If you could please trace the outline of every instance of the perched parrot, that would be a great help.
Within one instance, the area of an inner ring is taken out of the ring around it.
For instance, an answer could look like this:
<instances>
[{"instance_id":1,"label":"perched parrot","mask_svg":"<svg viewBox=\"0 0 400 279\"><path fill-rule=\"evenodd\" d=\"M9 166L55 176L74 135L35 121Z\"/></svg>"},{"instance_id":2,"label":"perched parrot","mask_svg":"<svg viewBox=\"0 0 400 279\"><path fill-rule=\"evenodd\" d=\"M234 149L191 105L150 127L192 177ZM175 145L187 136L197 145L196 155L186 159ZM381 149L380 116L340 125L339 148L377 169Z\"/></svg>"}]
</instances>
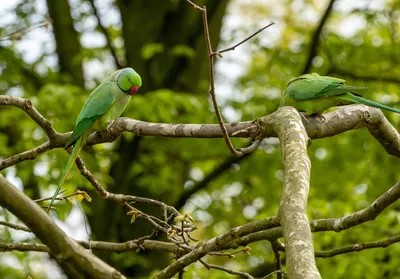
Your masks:
<instances>
[{"instance_id":1,"label":"perched parrot","mask_svg":"<svg viewBox=\"0 0 400 279\"><path fill-rule=\"evenodd\" d=\"M282 96L280 106L291 106L300 111L304 112L308 115L319 114L331 107L357 103L366 105L398 113L400 113L400 110L378 103L368 100L353 92L353 91L366 88L345 85L345 80L327 76L321 76L315 73L311 74L306 74L290 80Z\"/></svg>"},{"instance_id":2,"label":"perched parrot","mask_svg":"<svg viewBox=\"0 0 400 279\"><path fill-rule=\"evenodd\" d=\"M76 121L75 127L69 140L65 146L65 150L73 144L73 148L68 161L63 171L56 190L48 207L47 210L48 213L58 193L80 151L85 144L88 136L92 131L91 127L97 122L104 128L109 121L117 119L121 115L128 103L132 95L136 94L142 83L140 75L135 72L132 68L125 68L114 73L93 90L82 109Z\"/></svg>"}]
</instances>

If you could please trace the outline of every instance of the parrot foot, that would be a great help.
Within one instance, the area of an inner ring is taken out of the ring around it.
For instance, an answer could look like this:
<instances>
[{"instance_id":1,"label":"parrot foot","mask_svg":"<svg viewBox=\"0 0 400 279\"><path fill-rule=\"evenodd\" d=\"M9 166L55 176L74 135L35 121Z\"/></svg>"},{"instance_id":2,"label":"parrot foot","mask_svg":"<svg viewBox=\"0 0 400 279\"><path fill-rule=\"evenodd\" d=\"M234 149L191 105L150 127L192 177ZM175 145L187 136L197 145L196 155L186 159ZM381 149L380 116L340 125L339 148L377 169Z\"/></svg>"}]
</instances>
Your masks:
<instances>
[{"instance_id":1,"label":"parrot foot","mask_svg":"<svg viewBox=\"0 0 400 279\"><path fill-rule=\"evenodd\" d=\"M105 130L110 130L111 127L115 121L116 120L110 120L107 124L107 126Z\"/></svg>"},{"instance_id":2,"label":"parrot foot","mask_svg":"<svg viewBox=\"0 0 400 279\"><path fill-rule=\"evenodd\" d=\"M305 121L302 121L308 123L311 118L319 118L317 119L323 122L326 120L324 116L322 115L324 114L317 113L313 113L309 115L308 114L304 112L300 112L300 115L303 120Z\"/></svg>"},{"instance_id":3,"label":"parrot foot","mask_svg":"<svg viewBox=\"0 0 400 279\"><path fill-rule=\"evenodd\" d=\"M311 117L319 118L319 120L322 120L320 121L325 122L326 119L325 118L323 115L324 114L317 113L313 113L315 114L311 114Z\"/></svg>"}]
</instances>

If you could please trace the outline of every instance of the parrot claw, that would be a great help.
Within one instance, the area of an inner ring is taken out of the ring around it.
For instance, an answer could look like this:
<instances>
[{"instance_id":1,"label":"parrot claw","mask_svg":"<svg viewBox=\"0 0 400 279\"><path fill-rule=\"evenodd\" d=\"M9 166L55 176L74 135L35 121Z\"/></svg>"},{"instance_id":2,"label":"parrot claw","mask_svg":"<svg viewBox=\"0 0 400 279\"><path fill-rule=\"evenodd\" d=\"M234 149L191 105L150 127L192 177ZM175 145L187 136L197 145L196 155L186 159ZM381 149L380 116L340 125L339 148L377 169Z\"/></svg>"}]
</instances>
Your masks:
<instances>
[{"instance_id":1,"label":"parrot claw","mask_svg":"<svg viewBox=\"0 0 400 279\"><path fill-rule=\"evenodd\" d=\"M324 114L317 113L315 113L310 116L312 117L319 118L319 120L322 120L320 121L325 122L326 118L322 115Z\"/></svg>"},{"instance_id":2,"label":"parrot claw","mask_svg":"<svg viewBox=\"0 0 400 279\"><path fill-rule=\"evenodd\" d=\"M107 124L106 130L110 130L111 127L115 121L116 120L110 120Z\"/></svg>"}]
</instances>

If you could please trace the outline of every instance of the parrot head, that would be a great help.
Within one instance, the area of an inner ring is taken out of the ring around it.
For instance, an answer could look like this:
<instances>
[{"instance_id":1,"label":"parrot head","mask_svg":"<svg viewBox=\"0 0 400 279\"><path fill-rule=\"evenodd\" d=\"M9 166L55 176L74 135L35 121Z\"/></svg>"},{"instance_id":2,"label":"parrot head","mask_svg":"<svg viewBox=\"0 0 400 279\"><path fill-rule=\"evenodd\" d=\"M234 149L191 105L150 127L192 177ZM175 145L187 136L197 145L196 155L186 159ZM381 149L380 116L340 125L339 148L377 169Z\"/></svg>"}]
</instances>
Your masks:
<instances>
[{"instance_id":1,"label":"parrot head","mask_svg":"<svg viewBox=\"0 0 400 279\"><path fill-rule=\"evenodd\" d=\"M139 88L142 84L141 78L139 74L135 72L132 68L125 68L120 71L120 72L117 78L117 84L120 89L125 92L131 95L132 95L136 94Z\"/></svg>"}]
</instances>

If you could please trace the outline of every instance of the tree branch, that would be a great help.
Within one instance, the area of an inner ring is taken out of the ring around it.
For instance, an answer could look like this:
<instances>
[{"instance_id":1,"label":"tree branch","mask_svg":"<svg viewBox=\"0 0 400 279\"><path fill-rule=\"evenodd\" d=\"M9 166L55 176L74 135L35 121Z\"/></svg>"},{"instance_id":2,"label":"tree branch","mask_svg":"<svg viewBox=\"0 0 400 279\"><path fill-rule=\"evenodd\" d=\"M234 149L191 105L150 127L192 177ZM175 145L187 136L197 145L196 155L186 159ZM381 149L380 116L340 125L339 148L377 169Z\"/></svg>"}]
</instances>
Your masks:
<instances>
[{"instance_id":1,"label":"tree branch","mask_svg":"<svg viewBox=\"0 0 400 279\"><path fill-rule=\"evenodd\" d=\"M190 264L200 259L206 255L214 251L218 250L222 247L230 242L235 239L255 231L263 230L269 228L275 227L279 225L277 217L271 217L266 219L252 222L248 224L231 229L227 232L211 239L202 244L199 244L194 250L183 256L170 265L155 276L154 279L170 278Z\"/></svg>"},{"instance_id":2,"label":"tree branch","mask_svg":"<svg viewBox=\"0 0 400 279\"><path fill-rule=\"evenodd\" d=\"M310 221L310 227L312 232L332 231L339 232L375 219L380 214L389 206L400 198L400 181L393 186L379 197L369 206L359 211L339 218L331 218L315 220ZM235 249L241 246L246 246L250 243L257 241L264 240L272 241L283 236L281 227L275 227L270 229L251 233L245 236L239 238L226 245L225 248Z\"/></svg>"},{"instance_id":3,"label":"tree branch","mask_svg":"<svg viewBox=\"0 0 400 279\"><path fill-rule=\"evenodd\" d=\"M13 96L2 95L1 97L0 95L0 105L9 105L17 107L26 112L44 131L51 141L53 139L57 136L57 132L54 129L52 124L38 112L29 99L25 99Z\"/></svg>"},{"instance_id":4,"label":"tree branch","mask_svg":"<svg viewBox=\"0 0 400 279\"><path fill-rule=\"evenodd\" d=\"M325 251L319 251L315 252L315 256L317 257L326 258L333 257L337 255L353 252L358 252L366 249L379 248L383 248L398 242L400 242L400 235L396 235L396 236L391 237L381 241L368 242L355 244L346 246L339 248L334 249Z\"/></svg>"},{"instance_id":5,"label":"tree branch","mask_svg":"<svg viewBox=\"0 0 400 279\"><path fill-rule=\"evenodd\" d=\"M309 190L311 162L307 154L307 145L309 139L300 116L296 110L285 106L269 118L272 128L277 134L281 142L284 167L284 178L278 215L280 219L286 248L288 274L290 278L321 278L315 262L312 235L308 219L306 213L306 208Z\"/></svg>"},{"instance_id":6,"label":"tree branch","mask_svg":"<svg viewBox=\"0 0 400 279\"><path fill-rule=\"evenodd\" d=\"M120 64L117 54L112 44L112 42L109 34L107 30L103 24L102 25L101 19L95 4L94 1L95 0L89 0L89 2L93 10L94 15L96 18L98 22L98 25L99 27L106 39L108 48L110 49L111 54L118 69L122 69L124 66Z\"/></svg>"},{"instance_id":7,"label":"tree branch","mask_svg":"<svg viewBox=\"0 0 400 279\"><path fill-rule=\"evenodd\" d=\"M400 136L381 111L378 109L362 105L354 105L350 106L345 106L335 111L324 114L323 120L320 118L310 118L303 121L308 134L310 138L315 139L332 136L349 130L358 129L365 126L369 129L370 133L376 138L389 154L400 157ZM180 124L152 123L126 118L119 118L112 123L112 125L105 130L92 133L88 139L88 145L92 145L105 142L111 142L115 140L125 131L134 133L141 136L156 136L180 138L218 138L223 136L219 125L213 124ZM63 147L70 137L71 132L62 134L55 131L50 122L41 115L31 104L29 100L21 98L9 96L0 96L0 105L10 105L24 109L31 118L45 130L51 140L35 148L9 157L0 161L0 170L7 168L22 161L34 159L41 154L54 148ZM272 137L276 137L276 134L270 126L266 125L260 130L260 124L266 120L270 116L264 116L253 122L236 122L226 125L227 131L230 136L246 138L257 138L254 144L249 147L252 151L263 138ZM23 108L27 107L27 111Z\"/></svg>"},{"instance_id":8,"label":"tree branch","mask_svg":"<svg viewBox=\"0 0 400 279\"><path fill-rule=\"evenodd\" d=\"M20 230L28 232L31 232L30 229L25 226L17 224L15 224L3 221L0 221L0 225L2 225L16 230Z\"/></svg>"},{"instance_id":9,"label":"tree branch","mask_svg":"<svg viewBox=\"0 0 400 279\"><path fill-rule=\"evenodd\" d=\"M338 75L348 77L352 79L366 81L366 82L377 81L387 82L400 84L400 78L393 76L383 76L382 73L378 73L374 74L363 73L362 75L358 74L353 70L349 71L335 67L334 67L330 69L329 74Z\"/></svg>"},{"instance_id":10,"label":"tree branch","mask_svg":"<svg viewBox=\"0 0 400 279\"><path fill-rule=\"evenodd\" d=\"M0 174L0 205L8 210L25 223L42 242L49 247L51 253L58 262L69 266L73 269L78 271L88 278L125 278L122 274L92 254L88 252L68 237L38 205L32 201L25 195L11 184Z\"/></svg>"},{"instance_id":11,"label":"tree branch","mask_svg":"<svg viewBox=\"0 0 400 279\"><path fill-rule=\"evenodd\" d=\"M214 70L214 56L218 56L222 57L220 53L229 51L234 49L240 45L244 43L264 30L269 27L275 23L270 23L270 24L262 28L247 38L243 40L237 44L229 48L219 51L214 52L211 43L210 39L208 23L207 14L207 10L205 6L202 8L189 0L185 0L196 9L202 12L204 31L204 35L208 53L209 67L209 80L210 84L209 91L214 109L222 132L223 137L229 149L233 155L238 157L242 156L251 151L251 149L243 149L239 150L234 148L229 136L227 129L224 124L222 116L220 112L215 93Z\"/></svg>"},{"instance_id":12,"label":"tree branch","mask_svg":"<svg viewBox=\"0 0 400 279\"><path fill-rule=\"evenodd\" d=\"M210 269L215 269L223 271L229 274L240 276L240 277L250 279L254 279L254 277L249 274L250 273L236 271L229 268L226 268L222 266L211 264L208 263L203 260L200 259L199 261L209 270Z\"/></svg>"},{"instance_id":13,"label":"tree branch","mask_svg":"<svg viewBox=\"0 0 400 279\"><path fill-rule=\"evenodd\" d=\"M313 35L311 40L311 44L309 50L306 62L304 67L302 71L302 75L308 73L311 67L312 61L313 59L317 54L320 41L320 37L324 26L332 10L335 0L330 0L330 1L320 21L318 26Z\"/></svg>"}]
</instances>

